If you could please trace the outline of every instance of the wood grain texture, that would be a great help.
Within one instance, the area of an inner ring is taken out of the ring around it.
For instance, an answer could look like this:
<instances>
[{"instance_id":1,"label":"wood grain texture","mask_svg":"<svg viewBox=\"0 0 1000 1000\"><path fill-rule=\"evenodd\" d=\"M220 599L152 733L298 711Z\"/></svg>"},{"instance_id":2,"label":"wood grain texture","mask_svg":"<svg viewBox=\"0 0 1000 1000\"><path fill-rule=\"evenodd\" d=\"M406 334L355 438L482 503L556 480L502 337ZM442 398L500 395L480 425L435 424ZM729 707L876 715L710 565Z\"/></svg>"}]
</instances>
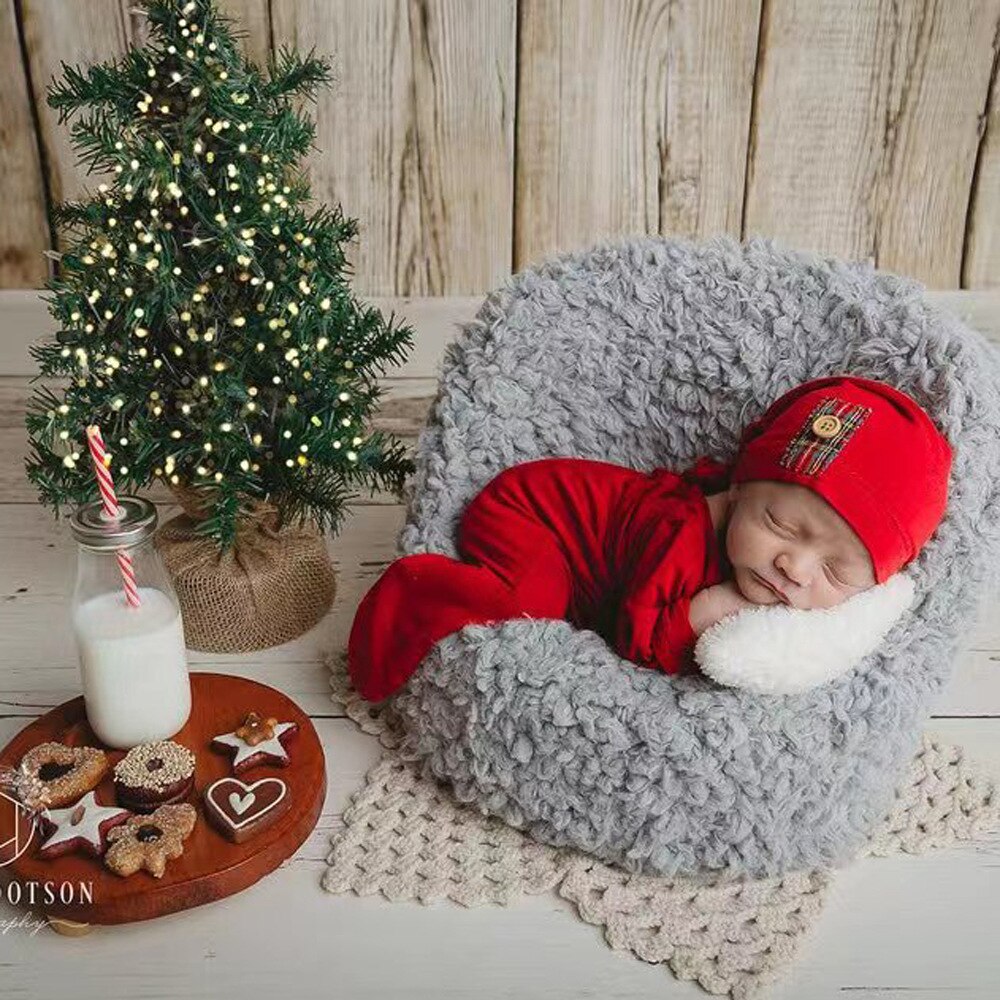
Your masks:
<instances>
[{"instance_id":1,"label":"wood grain texture","mask_svg":"<svg viewBox=\"0 0 1000 1000\"><path fill-rule=\"evenodd\" d=\"M272 6L273 42L317 51L331 58L336 84L317 93L315 152L307 158L315 201L342 205L345 215L359 219L359 234L347 249L356 287L367 294L468 294L491 286L510 273L513 184L513 137L515 0L392 0L361 4L347 0L285 0Z\"/></svg>"},{"instance_id":2,"label":"wood grain texture","mask_svg":"<svg viewBox=\"0 0 1000 1000\"><path fill-rule=\"evenodd\" d=\"M125 878L106 869L102 860L77 852L46 860L37 855L38 836L21 856L0 855L0 883L93 882L93 901L59 901L43 906L46 913L95 924L118 924L150 919L214 901L248 888L298 850L315 826L326 796L326 775L323 749L311 720L288 696L273 688L225 674L196 671L191 673L192 709L187 724L171 738L196 754L194 789L186 800L199 811L195 827L184 843L184 855L169 862L160 880L143 870ZM250 712L299 725L295 738L289 741L287 767L261 764L239 776L247 784L266 777L278 777L287 784L292 806L276 821L243 843L231 843L207 820L201 795L217 779L232 774L232 756L209 748L213 737L236 729ZM15 767L30 748L51 739L72 746L99 747L107 752L113 768L126 751L109 749L95 737L87 722L82 695L60 705L23 729L0 753L0 766ZM22 817L9 799L0 797L0 844L8 843ZM112 771L95 788L97 800L106 806L116 802Z\"/></svg>"},{"instance_id":3,"label":"wood grain texture","mask_svg":"<svg viewBox=\"0 0 1000 1000\"><path fill-rule=\"evenodd\" d=\"M316 120L316 144L303 163L312 177L313 204L339 205L360 227L346 254L355 289L371 295L479 294L546 255L633 233L768 235L800 248L875 260L879 266L917 277L932 287L1000 287L1000 81L1000 0L604 0L219 0L242 37L245 53L261 67L282 44L330 59L335 82L298 106ZM21 79L13 72L0 111L1 161L11 194L0 228L0 287L39 287L47 274L48 204L82 196L108 177L86 174L44 94L63 62L82 66L116 57L148 36L134 0L3 0L0 43L11 67L27 63Z\"/></svg>"},{"instance_id":4,"label":"wood grain texture","mask_svg":"<svg viewBox=\"0 0 1000 1000\"><path fill-rule=\"evenodd\" d=\"M347 255L356 289L372 295L450 295L483 292L523 266L549 254L635 233L769 235L805 249L876 260L879 266L915 276L932 287L1000 288L1000 0L828 0L378 0L219 0L224 13L233 18L248 56L262 66L281 44L331 59L336 82L300 106L317 120L316 146L304 162L313 177L314 204L339 205L360 227ZM0 287L39 287L49 272L47 204L79 197L108 177L86 174L44 94L63 62L80 66L117 57L147 37L145 20L132 0L3 0L0 43L10 68L0 114L0 163L7 181L8 211L0 221Z\"/></svg>"},{"instance_id":5,"label":"wood grain texture","mask_svg":"<svg viewBox=\"0 0 1000 1000\"><path fill-rule=\"evenodd\" d=\"M0 58L6 67L3 96L0 102L0 172L4 186L4 210L0 215L0 288L30 288L43 286L49 271L44 253L50 246L46 198L35 126L28 68L23 61L14 0L1 0L0 5Z\"/></svg>"},{"instance_id":6,"label":"wood grain texture","mask_svg":"<svg viewBox=\"0 0 1000 1000\"><path fill-rule=\"evenodd\" d=\"M942 0L828 0L820 4L804 0L775 0L765 3L748 174L744 233L773 235L799 248L839 254L854 259L874 258L877 266L909 274L934 287L958 287L961 272L966 212L979 142L979 120L990 84L1000 0L974 0L958 5Z\"/></svg>"},{"instance_id":7,"label":"wood grain texture","mask_svg":"<svg viewBox=\"0 0 1000 1000\"><path fill-rule=\"evenodd\" d=\"M34 88L35 104L48 189L53 204L84 197L85 192L95 193L99 183L110 180L111 174L88 173L85 165L77 162L77 155L70 142L70 127L73 119L59 125L58 112L48 106L46 96L49 85L62 76L61 62L78 67L120 58L127 49L129 28L120 0L88 0L78 3L67 3L62 0L21 0L22 27ZM57 244L62 247L65 240L57 233Z\"/></svg>"},{"instance_id":8,"label":"wood grain texture","mask_svg":"<svg viewBox=\"0 0 1000 1000\"><path fill-rule=\"evenodd\" d=\"M630 233L702 236L722 231L739 235L760 0L711 0L679 3L668 0L630 0L616 4L599 0L527 0L520 7L517 120L517 185L515 207L515 270L554 251L570 250L601 238Z\"/></svg>"},{"instance_id":9,"label":"wood grain texture","mask_svg":"<svg viewBox=\"0 0 1000 1000\"><path fill-rule=\"evenodd\" d=\"M967 221L965 253L961 283L963 288L978 289L1000 286L1000 21L993 36L993 58L992 83L980 122L981 137Z\"/></svg>"}]
</instances>

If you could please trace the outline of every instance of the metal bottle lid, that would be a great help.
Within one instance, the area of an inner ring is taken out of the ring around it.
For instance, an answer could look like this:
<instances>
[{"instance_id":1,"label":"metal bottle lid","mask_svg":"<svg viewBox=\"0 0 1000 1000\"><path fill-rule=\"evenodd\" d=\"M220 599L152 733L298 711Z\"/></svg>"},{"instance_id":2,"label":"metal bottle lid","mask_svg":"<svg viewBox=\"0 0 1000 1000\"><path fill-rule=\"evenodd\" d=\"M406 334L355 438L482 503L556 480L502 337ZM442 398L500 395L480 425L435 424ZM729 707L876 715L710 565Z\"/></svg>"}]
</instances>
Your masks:
<instances>
[{"instance_id":1,"label":"metal bottle lid","mask_svg":"<svg viewBox=\"0 0 1000 1000\"><path fill-rule=\"evenodd\" d=\"M152 503L142 498L127 495L117 497L122 516L117 520L107 518L103 509L103 503L99 500L84 504L75 511L70 520L73 535L80 544L92 549L113 550L137 544L149 538L155 531L157 524L157 511Z\"/></svg>"}]
</instances>

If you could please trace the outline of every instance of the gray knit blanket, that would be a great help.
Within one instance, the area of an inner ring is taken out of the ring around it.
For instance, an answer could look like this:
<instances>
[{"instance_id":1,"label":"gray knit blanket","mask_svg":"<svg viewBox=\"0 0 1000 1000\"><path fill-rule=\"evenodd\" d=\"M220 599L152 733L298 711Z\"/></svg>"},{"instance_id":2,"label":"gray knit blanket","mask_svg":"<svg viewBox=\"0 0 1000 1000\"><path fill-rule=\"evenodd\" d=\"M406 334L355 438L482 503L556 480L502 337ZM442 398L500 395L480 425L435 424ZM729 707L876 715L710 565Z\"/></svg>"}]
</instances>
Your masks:
<instances>
[{"instance_id":1,"label":"gray knit blanket","mask_svg":"<svg viewBox=\"0 0 1000 1000\"><path fill-rule=\"evenodd\" d=\"M904 770L919 749L921 730L951 672L959 639L975 622L978 599L995 580L1000 551L1000 360L981 336L927 303L920 283L858 263L795 252L758 237L742 244L724 236L702 242L643 236L558 255L518 273L492 293L446 351L437 395L417 446L417 471L406 487L407 520L398 540L399 553L440 552L455 557L454 531L465 504L502 468L541 456L578 456L619 462L637 469L683 468L701 454L732 460L742 428L785 391L807 379L846 372L886 380L912 395L935 419L955 450L947 514L934 537L910 567L917 598L876 651L843 677L798 695L769 696L721 686L702 675L673 677L623 661L598 635L560 620L519 619L466 627L437 643L392 703L406 731L404 751L419 760L423 775L447 782L456 797L550 845L574 847L637 873L672 875L719 868L761 877L850 861L886 814Z\"/></svg>"}]
</instances>

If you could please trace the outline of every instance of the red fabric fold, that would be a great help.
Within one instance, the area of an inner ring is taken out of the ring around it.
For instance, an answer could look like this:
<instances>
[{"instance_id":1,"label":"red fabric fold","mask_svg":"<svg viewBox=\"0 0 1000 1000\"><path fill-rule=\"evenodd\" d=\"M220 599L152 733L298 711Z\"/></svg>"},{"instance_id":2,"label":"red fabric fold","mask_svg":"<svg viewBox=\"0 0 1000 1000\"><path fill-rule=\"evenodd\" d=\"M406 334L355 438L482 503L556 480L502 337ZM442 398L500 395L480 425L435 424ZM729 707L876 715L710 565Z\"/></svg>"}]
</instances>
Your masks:
<instances>
[{"instance_id":1,"label":"red fabric fold","mask_svg":"<svg viewBox=\"0 0 1000 1000\"><path fill-rule=\"evenodd\" d=\"M614 645L618 654L638 664L674 675L694 666L693 649L697 639L689 619L691 599L699 590L723 581L722 555L704 492L727 482L728 467L706 455L682 474L657 469L630 498L632 507L623 517L617 541L616 563L623 587L615 622Z\"/></svg>"},{"instance_id":2,"label":"red fabric fold","mask_svg":"<svg viewBox=\"0 0 1000 1000\"><path fill-rule=\"evenodd\" d=\"M354 685L368 700L381 700L402 686L436 642L466 625L520 617L565 619L599 633L620 655L638 664L671 673L682 672L696 641L689 619L690 600L699 589L721 581L719 553L704 490L720 489L728 470L723 464L704 456L682 474L660 468L647 473L606 462L576 458L539 459L509 467L487 484L468 504L458 525L458 560L435 553L407 555L395 560L363 598L354 619L348 643L348 665Z\"/></svg>"}]
</instances>

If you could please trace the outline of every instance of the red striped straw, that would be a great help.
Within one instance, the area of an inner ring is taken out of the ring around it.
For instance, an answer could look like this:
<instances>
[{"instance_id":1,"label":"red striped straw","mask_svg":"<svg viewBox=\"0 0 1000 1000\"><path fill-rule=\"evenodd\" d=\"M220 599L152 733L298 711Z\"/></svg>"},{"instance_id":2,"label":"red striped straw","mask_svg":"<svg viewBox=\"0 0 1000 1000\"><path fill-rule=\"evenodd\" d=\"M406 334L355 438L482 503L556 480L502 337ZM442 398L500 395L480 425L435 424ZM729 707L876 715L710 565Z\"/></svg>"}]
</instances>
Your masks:
<instances>
[{"instance_id":1,"label":"red striped straw","mask_svg":"<svg viewBox=\"0 0 1000 1000\"><path fill-rule=\"evenodd\" d=\"M105 519L120 521L122 513L116 497L113 480L109 467L110 459L103 441L99 427L95 425L88 425L86 432L90 454L93 460L97 480L103 503L103 515ZM122 548L116 554L127 602L131 607L139 607L141 603L137 586L134 568L130 554Z\"/></svg>"}]
</instances>

